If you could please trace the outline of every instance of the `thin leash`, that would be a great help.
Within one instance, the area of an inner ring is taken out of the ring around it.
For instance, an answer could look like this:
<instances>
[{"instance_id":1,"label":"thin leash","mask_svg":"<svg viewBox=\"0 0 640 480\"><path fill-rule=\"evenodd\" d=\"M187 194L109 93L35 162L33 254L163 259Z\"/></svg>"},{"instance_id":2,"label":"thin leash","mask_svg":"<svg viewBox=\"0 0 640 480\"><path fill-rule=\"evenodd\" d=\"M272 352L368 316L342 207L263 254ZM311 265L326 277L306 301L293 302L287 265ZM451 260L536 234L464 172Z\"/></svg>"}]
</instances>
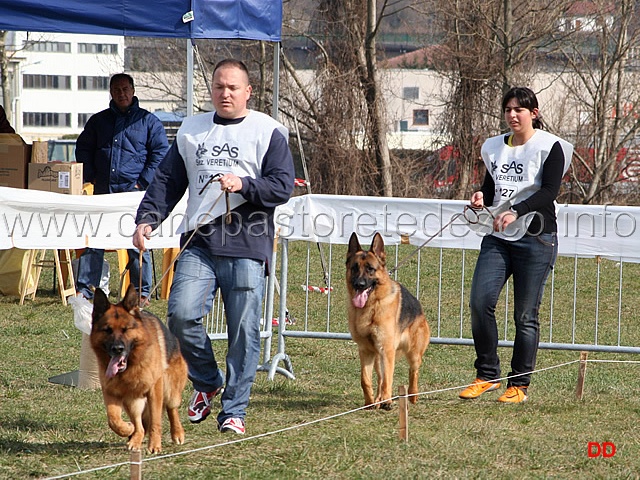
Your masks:
<instances>
[{"instance_id":1,"label":"thin leash","mask_svg":"<svg viewBox=\"0 0 640 480\"><path fill-rule=\"evenodd\" d=\"M163 280L171 270L178 259L186 248L197 232L200 226L205 225L204 223L199 223L194 229L178 252L162 275L160 279L152 289L149 294L149 298L151 297ZM229 192L225 190L226 191L221 192L209 209L201 218L206 218L216 206L222 197L225 196L227 203L227 209L225 221L228 225L231 220L231 215L229 205L229 200L228 198ZM211 176L207 182L202 188L198 195L202 195L207 187L214 181L221 177L223 175L219 173ZM140 254L142 257L142 250Z\"/></svg>"},{"instance_id":2,"label":"thin leash","mask_svg":"<svg viewBox=\"0 0 640 480\"><path fill-rule=\"evenodd\" d=\"M486 210L491 218L495 220L495 218L491 211L485 206L479 208L475 208L470 205L464 207L463 211L454 215L450 221L446 224L437 232L431 236L419 246L415 248L413 252L406 257L393 268L388 271L389 275L391 275L397 271L401 267L408 263L417 253L458 219L462 217L470 224L476 224L480 223L480 212Z\"/></svg>"},{"instance_id":3,"label":"thin leash","mask_svg":"<svg viewBox=\"0 0 640 480\"><path fill-rule=\"evenodd\" d=\"M138 305L141 306L142 300L142 280L143 276L142 272L143 268L143 251L139 250L139 275L138 301ZM152 298L151 297L151 294L150 293L148 299Z\"/></svg>"},{"instance_id":4,"label":"thin leash","mask_svg":"<svg viewBox=\"0 0 640 480\"><path fill-rule=\"evenodd\" d=\"M226 212L225 221L228 226L232 221L230 208L229 191L228 189L224 190L226 207ZM214 175L211 175L208 181L204 185L199 192L199 195L202 195L206 189L210 184L223 176L222 172ZM215 207L215 202L214 204L207 213L208 214Z\"/></svg>"}]
</instances>

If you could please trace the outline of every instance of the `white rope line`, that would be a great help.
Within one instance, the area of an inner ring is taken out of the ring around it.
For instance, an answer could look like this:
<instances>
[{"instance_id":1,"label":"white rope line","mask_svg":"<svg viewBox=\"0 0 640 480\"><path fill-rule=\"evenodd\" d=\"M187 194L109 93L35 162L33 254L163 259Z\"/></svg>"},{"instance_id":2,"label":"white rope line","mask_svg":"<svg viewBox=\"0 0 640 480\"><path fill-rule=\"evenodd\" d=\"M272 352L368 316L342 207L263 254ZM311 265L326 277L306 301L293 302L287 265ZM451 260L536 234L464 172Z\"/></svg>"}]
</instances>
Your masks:
<instances>
[{"instance_id":1,"label":"white rope line","mask_svg":"<svg viewBox=\"0 0 640 480\"><path fill-rule=\"evenodd\" d=\"M90 469L64 474L57 476L50 477L46 477L42 480L52 480L66 478L84 474L117 467L134 464L128 460L127 462L123 462L119 463Z\"/></svg>"},{"instance_id":2,"label":"white rope line","mask_svg":"<svg viewBox=\"0 0 640 480\"><path fill-rule=\"evenodd\" d=\"M626 360L625 361L621 360L599 360L595 359L591 360L592 359L587 359L587 362L592 363L613 363L634 364L640 364L640 361L636 361Z\"/></svg>"},{"instance_id":3,"label":"white rope line","mask_svg":"<svg viewBox=\"0 0 640 480\"><path fill-rule=\"evenodd\" d=\"M371 407L369 406L364 406L359 408L314 420L297 425L287 427L277 430L244 438L241 438L219 444L211 445L189 450L170 454L151 457L142 459L143 463L200 452L211 449L230 445L265 437L307 426L356 412ZM132 462L123 462L120 463L62 475L53 477L47 477L42 480L52 480L59 479L116 467L134 463Z\"/></svg>"},{"instance_id":4,"label":"white rope line","mask_svg":"<svg viewBox=\"0 0 640 480\"><path fill-rule=\"evenodd\" d=\"M358 408L319 419L314 420L300 424L287 427L277 430L244 438L241 438L219 444L202 447L192 450L148 458L143 459L143 462L147 462L167 458L198 452L210 449L234 444L265 437L304 427L343 416L371 407L369 406L363 406Z\"/></svg>"},{"instance_id":5,"label":"white rope line","mask_svg":"<svg viewBox=\"0 0 640 480\"><path fill-rule=\"evenodd\" d=\"M318 423L330 420L376 406L380 404L401 398L406 398L414 396L425 396L465 388L473 384L462 385L400 396L399 394L395 396L370 405L364 406L318 419L249 437L237 439L218 444L206 446L184 451L170 454L156 456L142 459L142 463L160 460L208 450L266 437L285 432L309 426ZM140 464L140 462L134 462L129 461L51 477L47 477L43 480L55 480L122 466L127 465ZM509 376L499 378L491 381L503 381L525 375L530 375L568 366L582 361L578 359L520 374ZM596 360L591 360L587 359L586 362L593 363L631 363L640 364L640 361Z\"/></svg>"}]
</instances>

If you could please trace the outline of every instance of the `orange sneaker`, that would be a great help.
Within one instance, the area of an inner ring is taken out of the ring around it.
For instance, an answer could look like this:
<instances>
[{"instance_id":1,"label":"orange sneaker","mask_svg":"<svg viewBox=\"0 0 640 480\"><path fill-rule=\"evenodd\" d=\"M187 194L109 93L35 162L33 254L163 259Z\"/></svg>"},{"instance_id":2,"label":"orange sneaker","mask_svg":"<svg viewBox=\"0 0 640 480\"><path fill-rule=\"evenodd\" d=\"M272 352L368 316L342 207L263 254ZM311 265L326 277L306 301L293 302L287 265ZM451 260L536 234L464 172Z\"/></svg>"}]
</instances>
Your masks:
<instances>
[{"instance_id":1,"label":"orange sneaker","mask_svg":"<svg viewBox=\"0 0 640 480\"><path fill-rule=\"evenodd\" d=\"M498 389L501 385L500 382L493 382L476 378L471 385L464 389L459 395L460 398L465 399L473 399L477 398L484 393Z\"/></svg>"},{"instance_id":2,"label":"orange sneaker","mask_svg":"<svg viewBox=\"0 0 640 480\"><path fill-rule=\"evenodd\" d=\"M528 399L527 392L527 387L515 386L509 386L503 395L498 398L498 402L509 403L520 403L524 402Z\"/></svg>"}]
</instances>

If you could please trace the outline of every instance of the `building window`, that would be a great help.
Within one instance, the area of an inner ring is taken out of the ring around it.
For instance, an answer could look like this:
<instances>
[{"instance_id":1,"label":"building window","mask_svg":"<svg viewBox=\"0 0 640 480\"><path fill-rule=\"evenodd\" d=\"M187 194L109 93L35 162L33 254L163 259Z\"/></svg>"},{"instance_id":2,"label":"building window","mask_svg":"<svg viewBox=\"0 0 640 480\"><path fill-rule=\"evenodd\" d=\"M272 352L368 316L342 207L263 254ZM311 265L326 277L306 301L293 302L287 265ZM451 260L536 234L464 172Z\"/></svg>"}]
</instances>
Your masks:
<instances>
[{"instance_id":1,"label":"building window","mask_svg":"<svg viewBox=\"0 0 640 480\"><path fill-rule=\"evenodd\" d=\"M78 43L78 53L101 54L107 54L114 55L118 53L118 44L106 44L84 43Z\"/></svg>"},{"instance_id":2,"label":"building window","mask_svg":"<svg viewBox=\"0 0 640 480\"><path fill-rule=\"evenodd\" d=\"M42 127L71 127L71 113L40 112L23 112L23 126Z\"/></svg>"},{"instance_id":3,"label":"building window","mask_svg":"<svg viewBox=\"0 0 640 480\"><path fill-rule=\"evenodd\" d=\"M71 90L71 76L53 75L39 75L25 74L23 77L23 88L28 89L54 89Z\"/></svg>"},{"instance_id":4,"label":"building window","mask_svg":"<svg viewBox=\"0 0 640 480\"><path fill-rule=\"evenodd\" d=\"M413 125L424 126L428 126L429 124L429 110L425 110L424 109L420 110L413 110Z\"/></svg>"},{"instance_id":5,"label":"building window","mask_svg":"<svg viewBox=\"0 0 640 480\"><path fill-rule=\"evenodd\" d=\"M78 76L78 90L102 90L106 91L109 90L109 77L91 76Z\"/></svg>"},{"instance_id":6,"label":"building window","mask_svg":"<svg viewBox=\"0 0 640 480\"><path fill-rule=\"evenodd\" d=\"M403 97L401 97L405 100L418 100L419 96L419 87L403 87Z\"/></svg>"},{"instance_id":7,"label":"building window","mask_svg":"<svg viewBox=\"0 0 640 480\"><path fill-rule=\"evenodd\" d=\"M29 51L38 52L49 52L66 53L70 53L71 49L71 44L68 42L53 42L49 41L35 42L28 41L30 42L25 43L25 49Z\"/></svg>"},{"instance_id":8,"label":"building window","mask_svg":"<svg viewBox=\"0 0 640 480\"><path fill-rule=\"evenodd\" d=\"M89 113L79 113L78 116L78 128L84 128L86 124L89 119L93 114Z\"/></svg>"}]
</instances>

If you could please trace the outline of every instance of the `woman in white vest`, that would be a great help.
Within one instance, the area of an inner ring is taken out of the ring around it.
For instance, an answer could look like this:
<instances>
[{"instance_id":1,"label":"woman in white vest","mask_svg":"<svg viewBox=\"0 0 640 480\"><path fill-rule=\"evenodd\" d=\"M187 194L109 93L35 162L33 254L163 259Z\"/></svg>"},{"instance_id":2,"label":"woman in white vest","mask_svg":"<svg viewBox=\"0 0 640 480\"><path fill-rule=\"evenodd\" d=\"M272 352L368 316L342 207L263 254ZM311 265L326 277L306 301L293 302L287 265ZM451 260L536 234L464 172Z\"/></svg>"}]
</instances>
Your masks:
<instances>
[{"instance_id":1,"label":"woman in white vest","mask_svg":"<svg viewBox=\"0 0 640 480\"><path fill-rule=\"evenodd\" d=\"M472 399L500 387L501 369L498 354L498 332L495 315L495 307L502 289L509 277L513 277L515 336L507 389L497 400L506 403L519 403L527 400L531 373L535 367L539 338L539 308L545 284L556 260L558 248L557 238L556 201L562 178L568 168L573 152L572 144L543 130L537 99L533 91L524 87L514 87L505 94L502 103L502 111L510 132L487 139L481 149L482 158L487 170L482 188L471 196L471 206L476 209L487 208L493 215L493 232L483 238L472 282L470 302L472 331L477 358L474 364L477 371L476 380L460 393L460 398Z\"/></svg>"}]
</instances>

